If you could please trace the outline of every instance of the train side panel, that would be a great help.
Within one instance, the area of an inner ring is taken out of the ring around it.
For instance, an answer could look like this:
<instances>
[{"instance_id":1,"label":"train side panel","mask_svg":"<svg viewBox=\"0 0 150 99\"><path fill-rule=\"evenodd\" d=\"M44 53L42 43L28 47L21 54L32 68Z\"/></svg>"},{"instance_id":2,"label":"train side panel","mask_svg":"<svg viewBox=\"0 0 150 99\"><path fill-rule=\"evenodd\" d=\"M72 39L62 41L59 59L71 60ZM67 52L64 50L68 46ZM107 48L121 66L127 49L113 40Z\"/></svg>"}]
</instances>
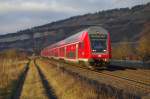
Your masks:
<instances>
[{"instance_id":1,"label":"train side panel","mask_svg":"<svg viewBox=\"0 0 150 99\"><path fill-rule=\"evenodd\" d=\"M91 53L90 44L89 38L87 32L85 33L85 37L80 43L79 41L78 48L78 56L79 60L87 61L89 57L90 59L91 55L90 51Z\"/></svg>"}]
</instances>

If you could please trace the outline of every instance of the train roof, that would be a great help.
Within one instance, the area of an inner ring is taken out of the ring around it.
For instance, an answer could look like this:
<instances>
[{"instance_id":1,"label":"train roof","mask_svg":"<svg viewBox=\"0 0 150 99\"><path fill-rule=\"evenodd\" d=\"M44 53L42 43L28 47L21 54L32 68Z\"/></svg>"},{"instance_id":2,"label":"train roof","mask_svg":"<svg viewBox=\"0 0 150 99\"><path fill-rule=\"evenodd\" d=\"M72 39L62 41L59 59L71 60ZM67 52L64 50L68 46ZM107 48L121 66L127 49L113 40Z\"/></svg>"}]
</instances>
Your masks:
<instances>
[{"instance_id":1,"label":"train roof","mask_svg":"<svg viewBox=\"0 0 150 99\"><path fill-rule=\"evenodd\" d=\"M88 34L92 34L98 32L105 34L109 33L108 32L107 30L99 26L91 26L93 27L89 27L88 30L87 28Z\"/></svg>"},{"instance_id":2,"label":"train roof","mask_svg":"<svg viewBox=\"0 0 150 99\"><path fill-rule=\"evenodd\" d=\"M81 31L63 40L58 42L58 43L53 44L47 48L57 47L65 44L76 42L79 42L83 40L85 35L83 34L85 34L85 30L84 30L82 31Z\"/></svg>"},{"instance_id":3,"label":"train roof","mask_svg":"<svg viewBox=\"0 0 150 99\"><path fill-rule=\"evenodd\" d=\"M86 34L86 33L91 34L98 32L106 34L108 33L108 31L101 27L97 26L94 26L87 28L69 37L57 43L53 44L48 47L49 48L57 47L62 45L71 43L75 42L79 42L83 40Z\"/></svg>"}]
</instances>

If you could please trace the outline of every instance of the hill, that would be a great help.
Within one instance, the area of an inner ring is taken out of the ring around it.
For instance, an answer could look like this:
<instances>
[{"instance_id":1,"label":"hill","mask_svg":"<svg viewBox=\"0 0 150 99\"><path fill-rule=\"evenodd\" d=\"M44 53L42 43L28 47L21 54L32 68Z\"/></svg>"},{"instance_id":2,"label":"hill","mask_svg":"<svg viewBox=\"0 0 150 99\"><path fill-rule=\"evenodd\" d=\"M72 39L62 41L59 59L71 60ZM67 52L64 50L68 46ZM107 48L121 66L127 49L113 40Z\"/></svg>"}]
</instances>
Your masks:
<instances>
[{"instance_id":1,"label":"hill","mask_svg":"<svg viewBox=\"0 0 150 99\"><path fill-rule=\"evenodd\" d=\"M40 26L29 29L23 30L15 33L3 35L0 36L0 50L11 48L19 48L29 50L33 51L32 50L32 48L40 50L42 48L48 45L63 39L83 29L93 25L100 25L105 28L110 32L112 41L113 43L120 42L125 38L128 38L130 42L135 42L143 35L145 34L141 32L144 31L145 27L149 27L150 19L150 3L144 5L140 5L130 8L125 8L115 9L93 13L91 13L83 15L71 17L67 19L54 22ZM150 33L148 28L148 32L144 32L146 33Z\"/></svg>"}]
</instances>

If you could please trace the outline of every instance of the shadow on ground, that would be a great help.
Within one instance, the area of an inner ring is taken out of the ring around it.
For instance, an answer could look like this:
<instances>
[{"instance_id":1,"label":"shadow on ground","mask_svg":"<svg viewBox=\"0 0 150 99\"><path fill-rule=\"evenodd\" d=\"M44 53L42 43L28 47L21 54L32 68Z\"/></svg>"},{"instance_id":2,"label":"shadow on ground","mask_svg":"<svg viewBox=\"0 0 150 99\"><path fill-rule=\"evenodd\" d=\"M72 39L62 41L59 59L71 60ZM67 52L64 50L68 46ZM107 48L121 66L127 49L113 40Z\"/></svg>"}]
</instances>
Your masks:
<instances>
[{"instance_id":1,"label":"shadow on ground","mask_svg":"<svg viewBox=\"0 0 150 99\"><path fill-rule=\"evenodd\" d=\"M46 96L47 95L49 99L57 99L57 98L51 86L50 86L48 81L47 81L45 76L42 72L38 65L37 63L36 65L36 60L34 60L34 63L38 70L38 72L40 76L42 83L46 92Z\"/></svg>"}]
</instances>

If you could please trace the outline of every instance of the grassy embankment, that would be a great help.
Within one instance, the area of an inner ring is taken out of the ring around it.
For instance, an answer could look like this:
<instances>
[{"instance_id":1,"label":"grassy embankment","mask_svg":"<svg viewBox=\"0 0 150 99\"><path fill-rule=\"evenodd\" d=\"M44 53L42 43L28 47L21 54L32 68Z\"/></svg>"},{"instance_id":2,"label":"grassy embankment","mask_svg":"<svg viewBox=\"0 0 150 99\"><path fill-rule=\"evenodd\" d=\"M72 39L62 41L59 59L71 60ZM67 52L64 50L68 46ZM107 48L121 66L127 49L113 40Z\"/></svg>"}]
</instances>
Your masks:
<instances>
[{"instance_id":1,"label":"grassy embankment","mask_svg":"<svg viewBox=\"0 0 150 99\"><path fill-rule=\"evenodd\" d=\"M37 58L36 63L39 67L45 76L49 83L52 87L55 92L55 93L58 98L59 99L113 99L116 97L106 95L106 94L97 89L97 86L94 86L94 83L93 85L88 83L83 79L78 78L80 77L75 77L71 75L70 75L65 71L62 70L62 69L55 67L57 66L53 66L47 61L42 59L38 59Z\"/></svg>"}]
</instances>

